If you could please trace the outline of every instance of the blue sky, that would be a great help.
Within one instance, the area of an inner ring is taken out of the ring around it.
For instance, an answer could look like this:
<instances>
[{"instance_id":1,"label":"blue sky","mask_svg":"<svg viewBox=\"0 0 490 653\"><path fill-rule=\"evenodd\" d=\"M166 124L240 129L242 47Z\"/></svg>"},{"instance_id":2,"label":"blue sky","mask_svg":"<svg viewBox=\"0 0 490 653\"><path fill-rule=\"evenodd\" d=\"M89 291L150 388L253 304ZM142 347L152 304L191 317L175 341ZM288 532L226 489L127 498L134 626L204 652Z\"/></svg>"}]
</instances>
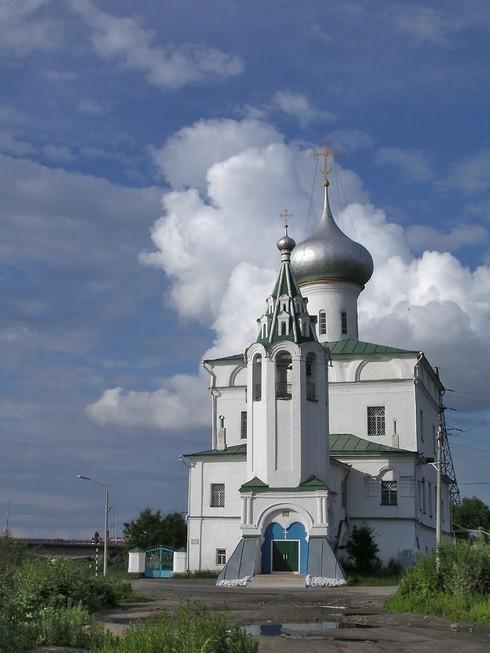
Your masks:
<instances>
[{"instance_id":1,"label":"blue sky","mask_svg":"<svg viewBox=\"0 0 490 653\"><path fill-rule=\"evenodd\" d=\"M310 151L328 136L340 152L332 178L332 198L341 226L371 249L377 270L360 303L361 338L424 350L448 386L449 425L463 429L450 436L460 482L488 481L490 343L488 338L490 281L489 7L485 1L451 2L274 2L104 1L0 0L0 170L1 208L0 279L3 301L0 323L0 424L3 454L0 460L0 511L11 505L11 524L16 534L88 535L100 526L102 498L97 488L76 480L77 472L108 482L119 523L148 504L165 510L186 510L185 471L177 456L208 444L208 402L199 364L205 353L235 353L247 344L278 262L274 247L279 229L278 212L287 205L294 213L291 231L297 241L312 229L318 212L318 187L307 215L316 162ZM460 485L463 493L490 499L489 485Z\"/></svg>"}]
</instances>

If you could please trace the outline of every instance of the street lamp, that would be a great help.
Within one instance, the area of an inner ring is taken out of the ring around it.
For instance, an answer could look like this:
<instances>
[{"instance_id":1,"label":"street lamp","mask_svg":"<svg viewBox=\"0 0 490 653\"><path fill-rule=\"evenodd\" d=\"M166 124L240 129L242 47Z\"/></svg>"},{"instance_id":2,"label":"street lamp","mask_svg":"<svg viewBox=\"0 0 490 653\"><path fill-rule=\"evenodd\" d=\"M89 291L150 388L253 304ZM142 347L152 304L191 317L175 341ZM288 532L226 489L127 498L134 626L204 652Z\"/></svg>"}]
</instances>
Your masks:
<instances>
[{"instance_id":1,"label":"street lamp","mask_svg":"<svg viewBox=\"0 0 490 653\"><path fill-rule=\"evenodd\" d=\"M108 532L108 524L109 502L109 493L108 486L101 482L91 478L83 475L77 474L77 478L95 483L105 488L105 500L104 523L104 540L103 563L103 575L106 576L107 574L107 554Z\"/></svg>"}]
</instances>

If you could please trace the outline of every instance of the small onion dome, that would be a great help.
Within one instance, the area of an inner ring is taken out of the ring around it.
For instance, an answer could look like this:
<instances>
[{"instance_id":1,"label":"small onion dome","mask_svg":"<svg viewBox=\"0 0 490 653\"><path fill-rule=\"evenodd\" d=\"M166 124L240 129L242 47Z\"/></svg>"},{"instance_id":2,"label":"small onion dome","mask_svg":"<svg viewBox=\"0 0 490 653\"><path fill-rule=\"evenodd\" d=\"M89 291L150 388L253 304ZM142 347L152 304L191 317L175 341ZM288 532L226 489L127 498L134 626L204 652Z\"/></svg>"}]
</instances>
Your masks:
<instances>
[{"instance_id":1,"label":"small onion dome","mask_svg":"<svg viewBox=\"0 0 490 653\"><path fill-rule=\"evenodd\" d=\"M351 281L363 287L369 280L373 272L373 261L369 252L365 247L346 236L334 221L329 204L327 188L325 186L325 194L324 209L319 225L310 237L300 243L296 248L291 258L291 264L298 284L331 279L339 279Z\"/></svg>"},{"instance_id":2,"label":"small onion dome","mask_svg":"<svg viewBox=\"0 0 490 653\"><path fill-rule=\"evenodd\" d=\"M281 253L284 252L290 252L296 247L296 243L286 232L277 242L277 247Z\"/></svg>"}]
</instances>

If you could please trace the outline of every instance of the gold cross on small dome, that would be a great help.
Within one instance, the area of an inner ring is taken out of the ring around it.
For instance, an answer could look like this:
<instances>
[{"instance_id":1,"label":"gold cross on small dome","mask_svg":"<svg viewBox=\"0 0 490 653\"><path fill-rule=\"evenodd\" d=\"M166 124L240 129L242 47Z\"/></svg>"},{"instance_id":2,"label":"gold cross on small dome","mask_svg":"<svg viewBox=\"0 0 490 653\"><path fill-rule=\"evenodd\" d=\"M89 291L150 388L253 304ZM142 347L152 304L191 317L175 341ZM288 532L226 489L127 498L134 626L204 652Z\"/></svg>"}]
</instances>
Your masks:
<instances>
[{"instance_id":1,"label":"gold cross on small dome","mask_svg":"<svg viewBox=\"0 0 490 653\"><path fill-rule=\"evenodd\" d=\"M280 213L280 217L282 218L284 222L285 230L286 234L288 233L289 219L294 215L287 210L289 209L286 209Z\"/></svg>"},{"instance_id":2,"label":"gold cross on small dome","mask_svg":"<svg viewBox=\"0 0 490 653\"><path fill-rule=\"evenodd\" d=\"M323 149L313 154L318 158L322 157L324 159L323 170L324 186L329 186L329 180L328 176L331 171L328 167L328 158L336 156L340 151L329 149L329 144L326 138L323 143Z\"/></svg>"}]
</instances>

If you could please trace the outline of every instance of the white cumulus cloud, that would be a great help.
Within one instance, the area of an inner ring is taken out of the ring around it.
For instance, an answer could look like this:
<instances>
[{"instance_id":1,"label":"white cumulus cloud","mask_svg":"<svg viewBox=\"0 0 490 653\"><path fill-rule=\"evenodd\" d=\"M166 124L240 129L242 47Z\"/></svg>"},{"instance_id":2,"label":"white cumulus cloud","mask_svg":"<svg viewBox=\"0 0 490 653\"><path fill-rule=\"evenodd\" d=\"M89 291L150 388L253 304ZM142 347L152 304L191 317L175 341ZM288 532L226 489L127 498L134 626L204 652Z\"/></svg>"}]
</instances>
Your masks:
<instances>
[{"instance_id":1,"label":"white cumulus cloud","mask_svg":"<svg viewBox=\"0 0 490 653\"><path fill-rule=\"evenodd\" d=\"M130 391L126 392L119 387L106 390L97 401L87 406L87 412L95 421L102 425L112 423L127 426L136 426L155 427L165 431L179 431L202 427L208 425L210 419L209 400L209 394L205 384L199 376L194 376L181 374L173 376L167 380L164 386L153 392Z\"/></svg>"},{"instance_id":2,"label":"white cumulus cloud","mask_svg":"<svg viewBox=\"0 0 490 653\"><path fill-rule=\"evenodd\" d=\"M215 78L224 78L240 74L245 66L240 58L209 47L197 44L177 44L173 43L159 44L154 32L144 27L139 19L131 17L121 17L102 11L90 0L72 0L71 6L86 22L92 30L92 45L97 56L104 60L116 60L123 68L142 72L149 83L155 86L177 89L188 84Z\"/></svg>"},{"instance_id":3,"label":"white cumulus cloud","mask_svg":"<svg viewBox=\"0 0 490 653\"><path fill-rule=\"evenodd\" d=\"M256 335L256 319L262 312L279 264L275 243L282 230L278 214L286 207L294 214L289 231L298 242L311 232L318 219L321 190L318 186L312 217L306 220L313 168L311 150L285 142L271 126L244 121L223 121L226 146L215 145L220 123L215 121L197 123L181 131L162 148L161 169L173 187L162 199L163 213L153 226L151 236L155 250L141 254L142 263L162 268L169 282L168 299L181 318L198 321L210 327L216 336L204 358L242 352ZM472 271L448 252L425 251L419 258L414 253L404 227L390 221L384 212L371 205L358 175L337 166L337 174L332 176L331 197L338 223L346 233L369 248L375 263L375 272L360 299L360 338L425 351L434 364L445 366L444 379L451 386L465 387L468 392L490 374L490 344L486 327L490 319L490 267L483 266ZM159 414L156 404L166 405L173 393L187 397L201 381L200 376L180 376L181 386L172 385L174 377L154 393L128 392L118 389L109 390L93 405L100 407L106 422L131 423L132 415L142 423L145 404L149 415ZM195 417L191 415L179 422L179 429L196 427ZM203 153L194 161L194 142L200 142ZM471 365L463 362L469 351L473 356ZM176 173L171 167L172 158L178 163ZM152 417L153 426L164 422ZM342 189L350 204L342 199Z\"/></svg>"}]
</instances>

